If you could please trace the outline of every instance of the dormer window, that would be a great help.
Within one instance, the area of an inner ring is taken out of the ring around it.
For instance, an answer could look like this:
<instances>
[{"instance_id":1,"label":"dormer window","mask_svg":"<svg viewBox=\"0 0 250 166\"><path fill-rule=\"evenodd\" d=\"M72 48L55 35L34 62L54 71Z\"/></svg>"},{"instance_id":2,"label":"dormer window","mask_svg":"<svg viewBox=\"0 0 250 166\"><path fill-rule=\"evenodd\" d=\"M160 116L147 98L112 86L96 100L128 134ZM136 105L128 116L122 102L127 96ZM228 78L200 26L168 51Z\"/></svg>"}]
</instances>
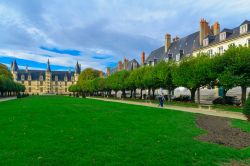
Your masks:
<instances>
[{"instance_id":1,"label":"dormer window","mask_svg":"<svg viewBox=\"0 0 250 166\"><path fill-rule=\"evenodd\" d=\"M240 28L240 34L243 34L247 32L248 30L248 24L243 24L245 25L241 25Z\"/></svg>"},{"instance_id":2,"label":"dormer window","mask_svg":"<svg viewBox=\"0 0 250 166\"><path fill-rule=\"evenodd\" d=\"M157 59L154 59L154 65L158 64L157 63Z\"/></svg>"},{"instance_id":3,"label":"dormer window","mask_svg":"<svg viewBox=\"0 0 250 166\"><path fill-rule=\"evenodd\" d=\"M226 32L222 32L221 34L220 32L220 41L227 39L226 38Z\"/></svg>"},{"instance_id":4,"label":"dormer window","mask_svg":"<svg viewBox=\"0 0 250 166\"><path fill-rule=\"evenodd\" d=\"M206 37L203 41L203 46L208 46L209 42L209 39L207 38Z\"/></svg>"},{"instance_id":5,"label":"dormer window","mask_svg":"<svg viewBox=\"0 0 250 166\"><path fill-rule=\"evenodd\" d=\"M176 56L176 60L177 62L180 61L180 54L177 54Z\"/></svg>"},{"instance_id":6,"label":"dormer window","mask_svg":"<svg viewBox=\"0 0 250 166\"><path fill-rule=\"evenodd\" d=\"M168 54L168 60L172 60L172 54Z\"/></svg>"},{"instance_id":7,"label":"dormer window","mask_svg":"<svg viewBox=\"0 0 250 166\"><path fill-rule=\"evenodd\" d=\"M184 50L180 50L180 60L184 55Z\"/></svg>"},{"instance_id":8,"label":"dormer window","mask_svg":"<svg viewBox=\"0 0 250 166\"><path fill-rule=\"evenodd\" d=\"M21 75L21 79L22 81L25 80L25 76L23 75Z\"/></svg>"},{"instance_id":9,"label":"dormer window","mask_svg":"<svg viewBox=\"0 0 250 166\"><path fill-rule=\"evenodd\" d=\"M68 80L66 75L64 78L64 81L67 81Z\"/></svg>"},{"instance_id":10,"label":"dormer window","mask_svg":"<svg viewBox=\"0 0 250 166\"><path fill-rule=\"evenodd\" d=\"M28 75L28 79L30 82L31 78L31 75Z\"/></svg>"},{"instance_id":11,"label":"dormer window","mask_svg":"<svg viewBox=\"0 0 250 166\"><path fill-rule=\"evenodd\" d=\"M58 81L58 76L55 76L55 81Z\"/></svg>"}]
</instances>

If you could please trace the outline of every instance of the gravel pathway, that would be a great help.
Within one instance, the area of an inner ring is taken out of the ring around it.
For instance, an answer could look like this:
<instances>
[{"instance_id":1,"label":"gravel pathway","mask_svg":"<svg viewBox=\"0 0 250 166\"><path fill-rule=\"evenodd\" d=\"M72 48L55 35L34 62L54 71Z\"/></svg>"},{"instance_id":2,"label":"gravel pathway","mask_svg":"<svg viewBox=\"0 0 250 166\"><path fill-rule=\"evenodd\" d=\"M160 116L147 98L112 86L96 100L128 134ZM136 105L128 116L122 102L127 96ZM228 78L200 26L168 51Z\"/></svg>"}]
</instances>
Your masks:
<instances>
[{"instance_id":1,"label":"gravel pathway","mask_svg":"<svg viewBox=\"0 0 250 166\"><path fill-rule=\"evenodd\" d=\"M17 97L9 97L7 98L0 98L0 102L2 102L12 100L17 99Z\"/></svg>"},{"instance_id":2,"label":"gravel pathway","mask_svg":"<svg viewBox=\"0 0 250 166\"><path fill-rule=\"evenodd\" d=\"M188 107L174 106L170 106L166 105L165 104L164 109L169 109L173 110L186 112L197 113L207 115L222 117L230 118L234 119L247 120L247 119L244 115L244 114L238 112L220 111L215 110L211 109L195 108ZM104 98L100 98L86 97L92 99L105 101L112 102L123 103L135 105L147 106L148 107L158 108L160 107L156 104L152 103L138 102L122 100L117 100Z\"/></svg>"}]
</instances>

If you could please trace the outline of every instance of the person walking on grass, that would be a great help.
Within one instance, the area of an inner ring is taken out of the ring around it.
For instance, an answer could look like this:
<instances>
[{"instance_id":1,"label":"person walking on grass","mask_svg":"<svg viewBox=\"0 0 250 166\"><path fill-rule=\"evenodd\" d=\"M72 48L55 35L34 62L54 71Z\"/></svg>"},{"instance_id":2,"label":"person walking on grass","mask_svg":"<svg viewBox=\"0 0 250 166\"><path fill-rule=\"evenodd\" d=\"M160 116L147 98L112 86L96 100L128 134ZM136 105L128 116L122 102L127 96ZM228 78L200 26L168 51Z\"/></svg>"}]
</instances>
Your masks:
<instances>
[{"instance_id":1,"label":"person walking on grass","mask_svg":"<svg viewBox=\"0 0 250 166\"><path fill-rule=\"evenodd\" d=\"M163 93L159 96L159 99L160 107L163 107L165 99Z\"/></svg>"}]
</instances>

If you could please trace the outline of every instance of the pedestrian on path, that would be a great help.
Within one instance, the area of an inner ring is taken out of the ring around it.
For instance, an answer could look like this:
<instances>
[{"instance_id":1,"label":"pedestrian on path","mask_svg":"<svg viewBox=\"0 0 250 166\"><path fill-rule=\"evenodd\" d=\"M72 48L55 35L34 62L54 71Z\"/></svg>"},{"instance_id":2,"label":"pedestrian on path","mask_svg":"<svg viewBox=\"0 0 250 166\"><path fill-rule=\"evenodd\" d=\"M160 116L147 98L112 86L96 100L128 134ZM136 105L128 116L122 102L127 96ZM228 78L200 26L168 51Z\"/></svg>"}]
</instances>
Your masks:
<instances>
[{"instance_id":1,"label":"pedestrian on path","mask_svg":"<svg viewBox=\"0 0 250 166\"><path fill-rule=\"evenodd\" d=\"M163 93L159 96L159 99L160 107L163 107L165 99Z\"/></svg>"}]
</instances>

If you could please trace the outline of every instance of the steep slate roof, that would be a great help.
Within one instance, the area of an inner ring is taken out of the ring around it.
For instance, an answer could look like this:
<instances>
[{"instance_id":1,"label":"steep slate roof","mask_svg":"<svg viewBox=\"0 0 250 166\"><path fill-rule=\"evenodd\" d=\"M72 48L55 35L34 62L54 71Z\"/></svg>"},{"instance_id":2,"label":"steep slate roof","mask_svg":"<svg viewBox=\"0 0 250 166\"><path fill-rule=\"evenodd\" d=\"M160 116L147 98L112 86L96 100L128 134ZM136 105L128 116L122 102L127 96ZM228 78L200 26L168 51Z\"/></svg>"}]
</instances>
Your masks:
<instances>
[{"instance_id":1,"label":"steep slate roof","mask_svg":"<svg viewBox=\"0 0 250 166\"><path fill-rule=\"evenodd\" d=\"M72 79L70 78L74 76L74 72L62 71L52 71L52 81L55 81L55 77L58 76L58 81L64 81L64 77L67 77L68 82L70 80Z\"/></svg>"},{"instance_id":2,"label":"steep slate roof","mask_svg":"<svg viewBox=\"0 0 250 166\"><path fill-rule=\"evenodd\" d=\"M45 71L39 70L28 70L28 72L25 71L27 70L19 70L17 74L17 80L19 81L21 80L21 76L24 75L24 79L27 80L28 80L28 76L31 75L31 79L34 80L39 80L40 76L41 75L42 75L44 80L45 80Z\"/></svg>"},{"instance_id":3,"label":"steep slate roof","mask_svg":"<svg viewBox=\"0 0 250 166\"><path fill-rule=\"evenodd\" d=\"M14 60L11 65L13 66L11 66L13 71L18 71L18 66L16 62L16 60Z\"/></svg>"},{"instance_id":4,"label":"steep slate roof","mask_svg":"<svg viewBox=\"0 0 250 166\"><path fill-rule=\"evenodd\" d=\"M78 64L78 60L77 63L75 67L75 73L80 74L81 72L81 67L79 63Z\"/></svg>"},{"instance_id":5,"label":"steep slate roof","mask_svg":"<svg viewBox=\"0 0 250 166\"><path fill-rule=\"evenodd\" d=\"M28 72L25 70L19 70L17 76L17 80L19 81L21 80L21 76L24 75L25 80L28 80L28 76L31 75L31 79L32 81L37 80L41 80L39 79L41 75L43 76L43 80L45 80L45 71L39 70L28 70ZM55 76L58 76L58 81L64 81L64 77L66 76L69 82L74 75L74 72L62 71L53 71L51 72L52 74L52 81L55 81Z\"/></svg>"},{"instance_id":6,"label":"steep slate roof","mask_svg":"<svg viewBox=\"0 0 250 166\"><path fill-rule=\"evenodd\" d=\"M134 69L135 68L133 67L138 68L140 65L136 59L134 59L129 61L128 61L126 69L127 70L129 71ZM112 74L118 71L118 67L113 67L112 69L111 67L110 73ZM124 70L124 62L122 67L123 67ZM132 65L135 64L136 64L136 66Z\"/></svg>"},{"instance_id":7,"label":"steep slate roof","mask_svg":"<svg viewBox=\"0 0 250 166\"><path fill-rule=\"evenodd\" d=\"M182 50L184 51L184 55L188 55L192 53L194 49L198 49L200 47L199 36L199 32L200 31L196 32L183 38L181 38L178 40L174 42L172 42L167 53L165 53L165 47L163 46L151 52L147 59L146 58L146 63L149 63L151 60L153 63L154 59L161 60L162 60L168 57L169 54L172 54L172 56L175 60L176 56L176 55L180 54L180 50Z\"/></svg>"},{"instance_id":8,"label":"steep slate roof","mask_svg":"<svg viewBox=\"0 0 250 166\"><path fill-rule=\"evenodd\" d=\"M151 52L149 56L147 58L145 62L145 63L149 63L150 61L153 62L155 58L156 59L163 59L164 57L165 51L165 47L163 46Z\"/></svg>"},{"instance_id":9,"label":"steep slate roof","mask_svg":"<svg viewBox=\"0 0 250 166\"><path fill-rule=\"evenodd\" d=\"M246 24L250 24L250 21L246 20L239 26Z\"/></svg>"},{"instance_id":10,"label":"steep slate roof","mask_svg":"<svg viewBox=\"0 0 250 166\"><path fill-rule=\"evenodd\" d=\"M176 55L180 54L180 50L183 50L184 52L184 56L186 56L192 54L193 50L200 48L199 31L192 34L180 39L176 41L171 43L170 47L167 53L166 53L164 58L168 57L168 54L172 54L172 56L175 60L176 56Z\"/></svg>"},{"instance_id":11,"label":"steep slate roof","mask_svg":"<svg viewBox=\"0 0 250 166\"><path fill-rule=\"evenodd\" d=\"M138 67L137 68L140 66L136 59L132 59L134 60L129 61L127 65L127 70L129 71L134 69L134 67ZM133 66L133 64L136 64L136 66Z\"/></svg>"},{"instance_id":12,"label":"steep slate roof","mask_svg":"<svg viewBox=\"0 0 250 166\"><path fill-rule=\"evenodd\" d=\"M178 40L174 42L171 42L170 48L169 49L167 53L165 53L165 47L163 46L155 50L153 50L147 58L145 62L148 63L151 61L152 62L154 62L154 59L161 60L163 60L168 57L169 54L172 54L173 59L176 59L176 55L180 54L180 50L183 50L184 52L184 57L188 55L191 55L193 51L203 48L207 47L208 46L204 46L204 47L200 45L200 41L199 36L200 38L199 31L198 31ZM241 25L233 29L228 29L226 28L221 31L222 32L227 32L226 40L232 39L240 36L240 26L245 24L249 24L250 26L250 21L246 20L241 24ZM211 44L215 44L220 42L220 34L216 35L209 35L209 47ZM248 32L246 33L250 33L250 27L248 27Z\"/></svg>"}]
</instances>

